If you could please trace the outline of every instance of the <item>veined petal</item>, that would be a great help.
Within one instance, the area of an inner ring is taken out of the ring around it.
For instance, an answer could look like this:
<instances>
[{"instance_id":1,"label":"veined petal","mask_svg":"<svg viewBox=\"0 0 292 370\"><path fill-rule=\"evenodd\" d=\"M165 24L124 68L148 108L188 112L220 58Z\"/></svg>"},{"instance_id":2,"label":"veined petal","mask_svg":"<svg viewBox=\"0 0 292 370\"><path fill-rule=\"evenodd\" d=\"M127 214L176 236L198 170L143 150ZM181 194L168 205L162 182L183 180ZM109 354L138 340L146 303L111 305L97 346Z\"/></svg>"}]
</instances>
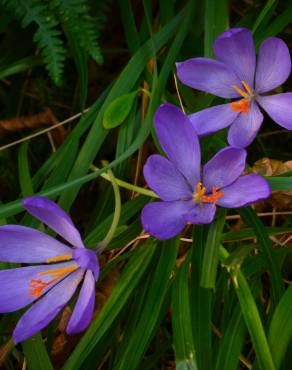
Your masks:
<instances>
[{"instance_id":1,"label":"veined petal","mask_svg":"<svg viewBox=\"0 0 292 370\"><path fill-rule=\"evenodd\" d=\"M32 336L47 326L56 316L70 299L74 293L83 276L84 270L78 269L63 280L52 289L41 299L34 304L32 306L21 318L18 322L13 334L13 339L16 344Z\"/></svg>"},{"instance_id":2,"label":"veined petal","mask_svg":"<svg viewBox=\"0 0 292 370\"><path fill-rule=\"evenodd\" d=\"M239 113L234 111L230 109L230 104L221 104L223 105L214 106L192 114L188 116L188 117L196 130L199 136L207 135L215 132L228 126L232 124L234 120L238 117Z\"/></svg>"},{"instance_id":3,"label":"veined petal","mask_svg":"<svg viewBox=\"0 0 292 370\"><path fill-rule=\"evenodd\" d=\"M244 80L252 88L254 84L254 80L256 61L256 54L252 34L250 30L243 28L231 28L220 35L216 40L213 47L214 53L219 60L223 62L234 71L240 80Z\"/></svg>"},{"instance_id":4,"label":"veined petal","mask_svg":"<svg viewBox=\"0 0 292 370\"><path fill-rule=\"evenodd\" d=\"M72 252L72 249L46 234L34 229L28 227L15 225L6 225L4 226L0 226L0 260L3 261L8 262L34 263L45 262L59 256L64 256L64 259L69 259Z\"/></svg>"},{"instance_id":5,"label":"veined petal","mask_svg":"<svg viewBox=\"0 0 292 370\"><path fill-rule=\"evenodd\" d=\"M91 271L89 269L85 275L84 281L82 287L80 291L79 296L68 324L66 331L69 334L73 334L78 333L84 330L89 324L92 318L94 309L95 297L95 279Z\"/></svg>"},{"instance_id":6,"label":"veined petal","mask_svg":"<svg viewBox=\"0 0 292 370\"><path fill-rule=\"evenodd\" d=\"M255 88L258 93L262 93L267 92L279 86L286 81L290 74L291 70L291 60L289 50L285 42L278 38L274 37L271 37L265 40L264 40L260 47L257 65L256 74L256 79Z\"/></svg>"},{"instance_id":7,"label":"veined petal","mask_svg":"<svg viewBox=\"0 0 292 370\"><path fill-rule=\"evenodd\" d=\"M37 196L34 196L23 199L22 203L29 213L41 221L48 226L57 233L74 246L84 248L84 245L81 239L79 232L74 225L71 219L65 211L54 202L44 197Z\"/></svg>"},{"instance_id":8,"label":"veined petal","mask_svg":"<svg viewBox=\"0 0 292 370\"><path fill-rule=\"evenodd\" d=\"M143 170L144 176L148 185L162 200L167 201L173 201L187 198L191 198L192 194L192 190L190 185L182 174L174 165L174 164L165 158L159 155L151 155L148 159L145 165Z\"/></svg>"},{"instance_id":9,"label":"veined petal","mask_svg":"<svg viewBox=\"0 0 292 370\"><path fill-rule=\"evenodd\" d=\"M162 148L170 160L176 167L186 178L192 187L200 180L200 148L197 134L191 123L185 114L180 109L173 105L169 104L162 104L155 113L154 120L154 124L156 132Z\"/></svg>"},{"instance_id":10,"label":"veined petal","mask_svg":"<svg viewBox=\"0 0 292 370\"><path fill-rule=\"evenodd\" d=\"M228 147L221 150L208 162L207 162L203 168L203 183L210 192L214 186L220 189L234 182L242 173L245 167L246 162L246 152L244 149L231 147Z\"/></svg>"},{"instance_id":11,"label":"veined petal","mask_svg":"<svg viewBox=\"0 0 292 370\"><path fill-rule=\"evenodd\" d=\"M232 85L241 86L240 81L233 71L225 64L219 61L207 58L194 58L180 63L176 63L178 77L181 82L186 85L201 91L207 92L223 98L235 98L240 96L232 86Z\"/></svg>"},{"instance_id":12,"label":"veined petal","mask_svg":"<svg viewBox=\"0 0 292 370\"><path fill-rule=\"evenodd\" d=\"M187 222L184 217L190 210L192 206L193 201L176 201L172 202L156 202L148 204L143 208L141 215L142 223L144 230L157 238L162 240L169 239L173 237L181 232L185 226Z\"/></svg>"},{"instance_id":13,"label":"veined petal","mask_svg":"<svg viewBox=\"0 0 292 370\"><path fill-rule=\"evenodd\" d=\"M257 101L273 120L281 126L289 130L292 130L292 93L284 93L280 94L266 96L258 96Z\"/></svg>"},{"instance_id":14,"label":"veined petal","mask_svg":"<svg viewBox=\"0 0 292 370\"><path fill-rule=\"evenodd\" d=\"M263 116L259 109L258 105L254 102L252 102L248 113L241 113L235 120L231 126L228 133L228 143L232 146L236 147L243 148L247 146L252 142L261 126L263 120Z\"/></svg>"},{"instance_id":15,"label":"veined petal","mask_svg":"<svg viewBox=\"0 0 292 370\"><path fill-rule=\"evenodd\" d=\"M197 204L193 201L193 206L191 209L184 217L187 222L187 223L196 224L207 224L211 223L214 218L216 212L216 208L213 204L209 204L205 203Z\"/></svg>"},{"instance_id":16,"label":"veined petal","mask_svg":"<svg viewBox=\"0 0 292 370\"><path fill-rule=\"evenodd\" d=\"M235 182L228 186L223 188L224 196L218 200L217 204L223 207L228 208L234 208L246 206L250 204L254 203L260 200L265 199L271 195L271 189L267 181L262 177L258 175L254 174L250 174L243 176L239 177Z\"/></svg>"},{"instance_id":17,"label":"veined petal","mask_svg":"<svg viewBox=\"0 0 292 370\"><path fill-rule=\"evenodd\" d=\"M9 269L0 271L0 313L12 312L22 308L36 300L60 281L57 279L43 288L38 296L31 294L33 289L31 285L34 280L41 279L44 283L48 283L53 278L48 274L41 274L45 271L64 268L68 268L68 275L70 272L70 267L74 265L70 262L55 264L36 266L32 266Z\"/></svg>"}]
</instances>

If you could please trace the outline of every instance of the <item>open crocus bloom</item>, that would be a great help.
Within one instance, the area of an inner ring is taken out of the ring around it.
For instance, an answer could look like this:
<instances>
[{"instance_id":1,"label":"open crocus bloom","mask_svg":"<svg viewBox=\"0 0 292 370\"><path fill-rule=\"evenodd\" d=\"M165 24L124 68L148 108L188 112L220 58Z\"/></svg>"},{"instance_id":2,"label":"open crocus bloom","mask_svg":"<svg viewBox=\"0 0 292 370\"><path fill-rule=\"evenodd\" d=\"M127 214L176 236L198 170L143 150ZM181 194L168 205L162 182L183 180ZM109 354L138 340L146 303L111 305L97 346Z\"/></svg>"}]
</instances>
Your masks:
<instances>
[{"instance_id":1,"label":"open crocus bloom","mask_svg":"<svg viewBox=\"0 0 292 370\"><path fill-rule=\"evenodd\" d=\"M240 176L245 167L246 151L240 148L227 147L220 151L203 167L201 177L200 150L198 137L194 128L186 115L182 113L180 109L170 104L163 104L158 109L154 118L155 129L160 143L168 159L160 155L151 155L144 166L144 176L149 186L162 200L148 204L142 210L142 222L144 229L152 235L160 239L168 239L181 232L187 223L198 224L207 224L213 220L216 210L216 205L228 208L242 207L268 197L271 192L269 185L265 179L255 174Z\"/></svg>"},{"instance_id":2,"label":"open crocus bloom","mask_svg":"<svg viewBox=\"0 0 292 370\"><path fill-rule=\"evenodd\" d=\"M281 39L274 37L267 38L260 46L257 64L255 49L251 31L243 28L233 28L220 35L216 40L213 47L214 53L219 60L204 58L193 58L181 63L177 63L177 73L181 82L193 88L224 98L232 98L241 99L231 103L215 106L193 114L189 117L199 135L206 135L231 125L228 135L229 144L236 147L245 147L253 141L263 121L263 115L259 108L259 104L275 122L287 129L292 130L292 93L285 93L267 96L261 95L274 89L287 80L291 70L291 61L288 47Z\"/></svg>"},{"instance_id":3,"label":"open crocus bloom","mask_svg":"<svg viewBox=\"0 0 292 370\"><path fill-rule=\"evenodd\" d=\"M43 197L34 196L24 199L22 203L28 212L48 226L74 247L73 249L50 236L33 228L15 225L0 226L0 261L16 263L32 263L37 265L9 269L0 271L0 312L5 313L15 311L35 302L19 320L13 334L13 338L16 344L30 337L48 325L62 309L70 299L78 287L79 283L83 280L78 299L67 327L67 333L71 334L79 332L85 329L91 321L94 307L95 295L95 283L99 274L99 266L96 253L85 248L80 236L71 219L55 202Z\"/></svg>"}]
</instances>

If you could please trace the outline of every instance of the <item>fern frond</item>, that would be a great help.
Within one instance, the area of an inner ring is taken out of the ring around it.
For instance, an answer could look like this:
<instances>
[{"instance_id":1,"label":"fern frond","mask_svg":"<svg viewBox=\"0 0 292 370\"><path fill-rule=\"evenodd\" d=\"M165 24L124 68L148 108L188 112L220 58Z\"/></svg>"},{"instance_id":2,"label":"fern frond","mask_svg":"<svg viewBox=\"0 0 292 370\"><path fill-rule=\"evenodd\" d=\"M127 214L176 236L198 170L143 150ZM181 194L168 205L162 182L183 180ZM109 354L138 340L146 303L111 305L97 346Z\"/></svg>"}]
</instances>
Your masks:
<instances>
[{"instance_id":1,"label":"fern frond","mask_svg":"<svg viewBox=\"0 0 292 370\"><path fill-rule=\"evenodd\" d=\"M65 52L61 38L61 32L57 29L58 23L53 13L49 11L47 7L42 4L41 0L1 0L1 3L14 12L18 19L20 19L23 27L26 27L32 23L36 24L38 28L34 36L34 40L40 49L50 76L54 82L58 85L60 84L64 66Z\"/></svg>"},{"instance_id":2,"label":"fern frond","mask_svg":"<svg viewBox=\"0 0 292 370\"><path fill-rule=\"evenodd\" d=\"M78 40L82 48L87 51L90 56L98 63L102 63L103 59L100 48L98 43L99 33L98 21L90 15L90 13L88 5L87 0L53 0L54 7L58 16L61 21L75 36Z\"/></svg>"}]
</instances>

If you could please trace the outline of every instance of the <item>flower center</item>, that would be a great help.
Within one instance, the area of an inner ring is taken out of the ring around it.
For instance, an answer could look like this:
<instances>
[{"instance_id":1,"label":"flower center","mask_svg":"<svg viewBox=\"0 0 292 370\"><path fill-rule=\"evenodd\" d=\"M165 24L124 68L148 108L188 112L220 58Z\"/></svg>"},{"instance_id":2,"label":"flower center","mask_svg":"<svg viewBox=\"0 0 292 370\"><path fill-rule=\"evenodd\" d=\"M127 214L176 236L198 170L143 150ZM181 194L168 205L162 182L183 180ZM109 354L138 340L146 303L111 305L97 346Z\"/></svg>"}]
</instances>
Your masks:
<instances>
[{"instance_id":1,"label":"flower center","mask_svg":"<svg viewBox=\"0 0 292 370\"><path fill-rule=\"evenodd\" d=\"M233 88L244 98L239 101L234 102L230 103L230 106L232 111L241 112L247 114L250 110L250 106L251 102L254 98L254 94L252 90L248 84L243 80L241 82L244 87L244 90L239 87L235 85L232 85L232 89Z\"/></svg>"},{"instance_id":2,"label":"flower center","mask_svg":"<svg viewBox=\"0 0 292 370\"><path fill-rule=\"evenodd\" d=\"M38 276L42 276L46 275L52 278L48 281L43 281L41 278L37 279L32 279L29 284L29 288L28 295L33 296L37 298L41 295L44 289L48 286L52 284L71 272L72 272L79 268L78 264L73 264L73 265L65 267L43 271L38 273Z\"/></svg>"},{"instance_id":3,"label":"flower center","mask_svg":"<svg viewBox=\"0 0 292 370\"><path fill-rule=\"evenodd\" d=\"M222 192L215 186L212 187L212 194L210 195L205 195L206 191L206 189L200 181L197 185L197 191L194 195L193 193L193 198L196 202L200 204L203 203L211 203L215 206L218 199L222 198L224 195L224 193Z\"/></svg>"}]
</instances>

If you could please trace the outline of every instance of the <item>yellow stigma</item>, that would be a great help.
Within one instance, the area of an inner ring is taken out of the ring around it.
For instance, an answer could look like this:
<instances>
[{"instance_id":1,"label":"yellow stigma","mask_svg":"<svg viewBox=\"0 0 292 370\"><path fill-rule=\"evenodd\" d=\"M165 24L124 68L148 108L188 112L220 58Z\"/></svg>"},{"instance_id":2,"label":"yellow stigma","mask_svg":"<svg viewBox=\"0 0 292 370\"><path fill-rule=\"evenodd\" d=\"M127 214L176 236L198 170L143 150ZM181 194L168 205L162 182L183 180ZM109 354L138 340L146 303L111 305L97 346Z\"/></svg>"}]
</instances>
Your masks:
<instances>
[{"instance_id":1,"label":"yellow stigma","mask_svg":"<svg viewBox=\"0 0 292 370\"><path fill-rule=\"evenodd\" d=\"M232 111L234 111L244 113L248 113L250 110L250 105L251 101L253 98L253 92L249 85L244 80L240 80L245 89L245 91L239 87L235 85L232 85L232 88L234 88L236 92L240 94L240 95L244 98L239 101L234 102L230 103L230 107Z\"/></svg>"}]
</instances>

